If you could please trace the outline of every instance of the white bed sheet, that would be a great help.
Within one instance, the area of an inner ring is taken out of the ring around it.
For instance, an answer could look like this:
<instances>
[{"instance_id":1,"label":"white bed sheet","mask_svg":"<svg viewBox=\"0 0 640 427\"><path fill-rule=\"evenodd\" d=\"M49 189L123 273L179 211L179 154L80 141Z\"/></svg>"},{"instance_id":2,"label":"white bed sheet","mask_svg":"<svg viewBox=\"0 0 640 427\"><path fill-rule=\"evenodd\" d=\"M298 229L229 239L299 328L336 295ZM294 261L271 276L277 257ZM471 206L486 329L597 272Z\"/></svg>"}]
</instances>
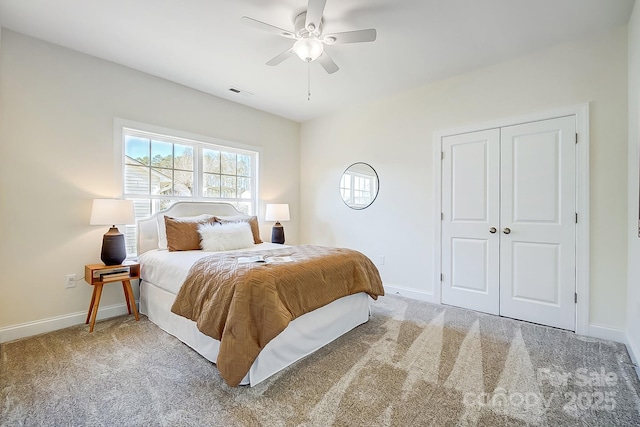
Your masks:
<instances>
[{"instance_id":1,"label":"white bed sheet","mask_svg":"<svg viewBox=\"0 0 640 427\"><path fill-rule=\"evenodd\" d=\"M147 251L139 256L138 260L141 265L141 279L155 285L176 295L185 279L191 266L197 261L202 258L215 254L217 252L207 252L198 250L190 251L172 251L155 249ZM224 252L234 252L257 251L290 247L285 245L264 242L247 248Z\"/></svg>"},{"instance_id":2,"label":"white bed sheet","mask_svg":"<svg viewBox=\"0 0 640 427\"><path fill-rule=\"evenodd\" d=\"M240 384L254 386L300 359L310 354L359 325L368 321L369 313L369 296L364 292L342 298L293 320L285 330L266 345L252 365L249 372ZM219 349L219 341L201 333L194 322L171 312L171 307L175 299L176 294L184 280L191 265L199 259L212 253L199 251L171 252L164 250L152 250L140 255L142 279L140 283L140 312L161 328L191 347L207 359L215 363ZM280 248L284 246L268 243L256 245L253 250Z\"/></svg>"}]
</instances>

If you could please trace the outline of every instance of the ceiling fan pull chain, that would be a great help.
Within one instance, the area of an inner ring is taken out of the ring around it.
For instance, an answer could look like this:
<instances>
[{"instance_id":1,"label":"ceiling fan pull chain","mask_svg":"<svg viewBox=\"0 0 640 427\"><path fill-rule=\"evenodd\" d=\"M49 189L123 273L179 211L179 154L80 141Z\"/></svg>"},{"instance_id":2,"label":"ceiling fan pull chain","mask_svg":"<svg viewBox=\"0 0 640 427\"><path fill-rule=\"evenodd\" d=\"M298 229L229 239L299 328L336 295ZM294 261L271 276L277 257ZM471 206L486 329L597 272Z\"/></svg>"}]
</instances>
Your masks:
<instances>
[{"instance_id":1,"label":"ceiling fan pull chain","mask_svg":"<svg viewBox=\"0 0 640 427\"><path fill-rule=\"evenodd\" d=\"M308 67L308 101L310 101L311 94L310 89L310 62L312 61L307 61Z\"/></svg>"}]
</instances>

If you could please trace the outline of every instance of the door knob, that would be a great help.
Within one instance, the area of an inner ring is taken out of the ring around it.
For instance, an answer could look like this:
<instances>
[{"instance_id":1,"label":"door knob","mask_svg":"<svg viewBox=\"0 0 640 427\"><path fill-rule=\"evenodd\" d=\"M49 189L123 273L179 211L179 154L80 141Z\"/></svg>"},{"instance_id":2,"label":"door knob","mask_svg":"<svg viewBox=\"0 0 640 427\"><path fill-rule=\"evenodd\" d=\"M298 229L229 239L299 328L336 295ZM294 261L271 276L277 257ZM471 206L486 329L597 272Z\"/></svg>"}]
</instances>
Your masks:
<instances>
[{"instance_id":1,"label":"door knob","mask_svg":"<svg viewBox=\"0 0 640 427\"><path fill-rule=\"evenodd\" d=\"M510 228L506 227L508 228L504 228L503 231L504 234L510 234L511 232Z\"/></svg>"},{"instance_id":2,"label":"door knob","mask_svg":"<svg viewBox=\"0 0 640 427\"><path fill-rule=\"evenodd\" d=\"M491 234L492 233L493 234L497 232L497 229L495 227L491 227L489 230Z\"/></svg>"}]
</instances>

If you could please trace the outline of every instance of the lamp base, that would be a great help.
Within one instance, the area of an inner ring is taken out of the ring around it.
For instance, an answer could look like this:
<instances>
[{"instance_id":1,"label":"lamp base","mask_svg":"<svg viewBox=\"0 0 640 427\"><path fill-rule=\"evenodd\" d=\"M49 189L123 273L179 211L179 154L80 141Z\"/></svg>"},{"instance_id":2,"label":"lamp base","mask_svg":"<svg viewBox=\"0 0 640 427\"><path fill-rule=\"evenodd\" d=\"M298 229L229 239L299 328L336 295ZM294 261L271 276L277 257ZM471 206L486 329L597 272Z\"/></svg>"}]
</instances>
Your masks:
<instances>
[{"instance_id":1,"label":"lamp base","mask_svg":"<svg viewBox=\"0 0 640 427\"><path fill-rule=\"evenodd\" d=\"M271 243L284 244L285 240L284 228L283 227L279 222L276 222L272 229L272 234L271 239Z\"/></svg>"},{"instance_id":2,"label":"lamp base","mask_svg":"<svg viewBox=\"0 0 640 427\"><path fill-rule=\"evenodd\" d=\"M105 265L109 266L114 265L120 265L126 258L126 249L124 235L114 226L109 229L109 230L103 237L103 242L101 254L101 259Z\"/></svg>"}]
</instances>

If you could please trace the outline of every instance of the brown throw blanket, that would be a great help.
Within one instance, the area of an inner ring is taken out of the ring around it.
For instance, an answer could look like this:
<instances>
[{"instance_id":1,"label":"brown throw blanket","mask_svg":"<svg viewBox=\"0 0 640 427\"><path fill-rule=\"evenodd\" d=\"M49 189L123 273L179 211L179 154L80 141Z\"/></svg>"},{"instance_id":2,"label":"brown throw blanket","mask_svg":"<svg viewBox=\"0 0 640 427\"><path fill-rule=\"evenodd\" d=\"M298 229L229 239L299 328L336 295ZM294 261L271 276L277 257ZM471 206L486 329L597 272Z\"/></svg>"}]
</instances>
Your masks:
<instances>
[{"instance_id":1,"label":"brown throw blanket","mask_svg":"<svg viewBox=\"0 0 640 427\"><path fill-rule=\"evenodd\" d=\"M238 264L237 257L257 255L257 252L242 252L211 255L200 260L192 267L172 306L172 312L195 321L199 330L221 342L216 364L224 380L231 386L237 386L248 372L255 359L268 342L284 330L290 321L306 313L323 306L341 297L365 291L373 298L384 295L382 282L377 269L370 259L354 250L306 245L258 252L266 256L290 256L295 261L284 263L260 263Z\"/></svg>"}]
</instances>

